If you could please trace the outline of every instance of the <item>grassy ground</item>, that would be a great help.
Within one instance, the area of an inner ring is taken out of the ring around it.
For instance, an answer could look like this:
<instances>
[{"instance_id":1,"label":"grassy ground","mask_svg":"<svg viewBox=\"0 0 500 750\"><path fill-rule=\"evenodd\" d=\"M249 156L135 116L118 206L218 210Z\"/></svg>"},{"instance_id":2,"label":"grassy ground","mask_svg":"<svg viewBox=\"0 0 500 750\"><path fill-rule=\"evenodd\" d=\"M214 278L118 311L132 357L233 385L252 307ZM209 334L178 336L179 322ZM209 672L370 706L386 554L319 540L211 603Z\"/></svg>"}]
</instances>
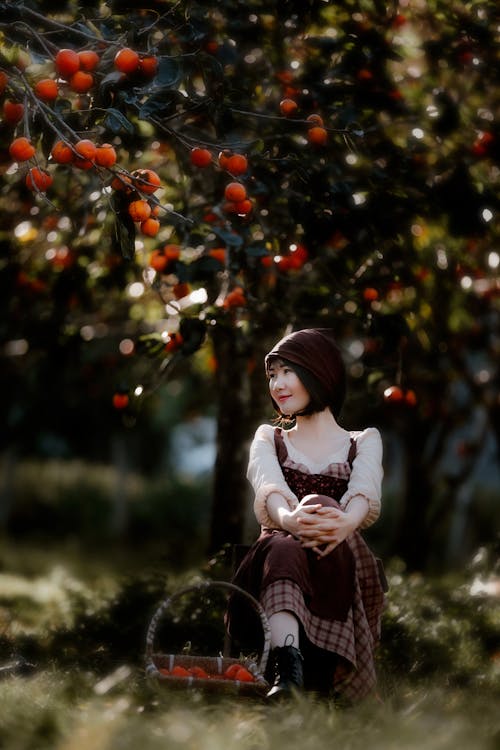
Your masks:
<instances>
[{"instance_id":1,"label":"grassy ground","mask_svg":"<svg viewBox=\"0 0 500 750\"><path fill-rule=\"evenodd\" d=\"M302 695L285 706L271 706L253 699L218 697L160 689L146 681L142 665L145 631L151 615L166 590L170 591L200 575L200 570L167 576L157 555L131 560L130 552L86 556L76 547L55 548L5 545L0 556L0 666L11 664L22 657L28 661L23 673L7 671L0 680L0 747L6 750L138 750L161 749L226 750L284 750L293 747L315 750L326 747L379 750L424 748L431 750L497 750L500 746L500 603L489 588L488 560L481 561L461 576L431 581L405 574L395 562L390 572L391 589L384 624L384 636L379 655L380 697L348 708Z\"/></svg>"}]
</instances>

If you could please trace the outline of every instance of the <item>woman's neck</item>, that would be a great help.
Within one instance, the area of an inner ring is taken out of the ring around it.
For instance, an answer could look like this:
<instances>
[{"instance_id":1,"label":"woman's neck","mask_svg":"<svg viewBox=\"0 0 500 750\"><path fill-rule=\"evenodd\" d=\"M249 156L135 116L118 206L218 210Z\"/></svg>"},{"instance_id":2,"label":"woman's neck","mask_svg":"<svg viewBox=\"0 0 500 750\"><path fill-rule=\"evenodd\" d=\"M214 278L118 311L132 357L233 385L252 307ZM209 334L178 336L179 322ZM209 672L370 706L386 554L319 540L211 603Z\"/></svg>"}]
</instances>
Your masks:
<instances>
[{"instance_id":1,"label":"woman's neck","mask_svg":"<svg viewBox=\"0 0 500 750\"><path fill-rule=\"evenodd\" d=\"M295 427L288 431L288 438L296 450L316 463L326 465L331 458L332 454L339 450L346 440L347 432L339 425L328 408L322 412L304 416L297 416Z\"/></svg>"},{"instance_id":2,"label":"woman's neck","mask_svg":"<svg viewBox=\"0 0 500 750\"><path fill-rule=\"evenodd\" d=\"M336 434L340 435L344 435L345 431L338 423L330 410L328 408L320 412L305 416L297 415L294 431L304 439L312 438L316 439L329 438L335 437Z\"/></svg>"}]
</instances>

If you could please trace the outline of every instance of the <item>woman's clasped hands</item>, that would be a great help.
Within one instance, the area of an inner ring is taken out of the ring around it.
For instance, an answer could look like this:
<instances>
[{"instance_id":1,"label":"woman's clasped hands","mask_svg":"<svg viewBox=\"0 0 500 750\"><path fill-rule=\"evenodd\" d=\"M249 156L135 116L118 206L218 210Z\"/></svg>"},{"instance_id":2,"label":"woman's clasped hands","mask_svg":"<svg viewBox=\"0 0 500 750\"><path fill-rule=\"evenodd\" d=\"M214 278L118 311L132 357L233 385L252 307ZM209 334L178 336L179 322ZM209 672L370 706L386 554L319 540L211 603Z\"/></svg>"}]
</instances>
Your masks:
<instances>
[{"instance_id":1,"label":"woman's clasped hands","mask_svg":"<svg viewBox=\"0 0 500 750\"><path fill-rule=\"evenodd\" d=\"M337 507L322 504L318 495L311 494L304 497L299 504L290 514L290 521L293 517L293 528L288 528L302 543L304 547L312 549L320 558L327 555L356 530L357 524L350 514Z\"/></svg>"}]
</instances>

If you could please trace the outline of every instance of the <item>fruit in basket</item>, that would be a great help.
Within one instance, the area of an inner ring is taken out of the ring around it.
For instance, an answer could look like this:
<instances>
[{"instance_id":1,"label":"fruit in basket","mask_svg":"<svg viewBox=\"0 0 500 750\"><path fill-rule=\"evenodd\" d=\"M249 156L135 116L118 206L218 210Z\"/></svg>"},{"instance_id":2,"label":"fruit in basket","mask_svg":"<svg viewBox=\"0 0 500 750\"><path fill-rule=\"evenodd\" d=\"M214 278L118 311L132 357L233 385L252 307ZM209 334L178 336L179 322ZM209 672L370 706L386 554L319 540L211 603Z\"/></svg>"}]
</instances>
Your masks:
<instances>
[{"instance_id":1,"label":"fruit in basket","mask_svg":"<svg viewBox=\"0 0 500 750\"><path fill-rule=\"evenodd\" d=\"M198 666L193 666L188 669L188 672L193 676L197 678L205 679L209 678L209 674L202 668Z\"/></svg>"},{"instance_id":2,"label":"fruit in basket","mask_svg":"<svg viewBox=\"0 0 500 750\"><path fill-rule=\"evenodd\" d=\"M188 677L190 676L190 672L185 668L179 665L175 665L172 669L170 673L172 676L181 677Z\"/></svg>"},{"instance_id":3,"label":"fruit in basket","mask_svg":"<svg viewBox=\"0 0 500 750\"><path fill-rule=\"evenodd\" d=\"M241 667L242 666L238 663L234 663L227 668L224 673L224 677L228 679L236 679L235 675Z\"/></svg>"},{"instance_id":4,"label":"fruit in basket","mask_svg":"<svg viewBox=\"0 0 500 750\"><path fill-rule=\"evenodd\" d=\"M254 676L244 667L241 664L237 663L231 665L225 670L224 675L225 679L236 680L242 682L254 682Z\"/></svg>"},{"instance_id":5,"label":"fruit in basket","mask_svg":"<svg viewBox=\"0 0 500 750\"><path fill-rule=\"evenodd\" d=\"M170 671L168 669L164 668L159 668L159 673L165 676L169 675L170 673Z\"/></svg>"}]
</instances>

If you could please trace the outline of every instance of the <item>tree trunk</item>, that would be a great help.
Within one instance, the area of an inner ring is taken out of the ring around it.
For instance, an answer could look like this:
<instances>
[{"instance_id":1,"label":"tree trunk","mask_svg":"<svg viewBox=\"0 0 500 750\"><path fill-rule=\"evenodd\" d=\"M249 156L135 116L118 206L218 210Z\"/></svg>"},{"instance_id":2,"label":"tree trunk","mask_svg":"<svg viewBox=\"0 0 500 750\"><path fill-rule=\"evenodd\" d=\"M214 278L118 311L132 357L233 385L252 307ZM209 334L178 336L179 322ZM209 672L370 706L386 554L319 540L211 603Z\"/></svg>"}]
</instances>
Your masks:
<instances>
[{"instance_id":1,"label":"tree trunk","mask_svg":"<svg viewBox=\"0 0 500 750\"><path fill-rule=\"evenodd\" d=\"M213 342L217 365L218 412L217 417L217 453L214 478L214 495L210 536L210 552L218 551L225 543L240 543L243 537L245 518L245 508L248 496L246 475L247 455L247 425L249 382L247 363L247 355L244 350L241 333L236 330L219 326L213 333Z\"/></svg>"},{"instance_id":2,"label":"tree trunk","mask_svg":"<svg viewBox=\"0 0 500 750\"><path fill-rule=\"evenodd\" d=\"M214 473L214 494L209 545L211 553L216 552L225 544L237 544L248 541L258 529L252 513L252 490L246 478L249 446L258 425L270 419L273 414L264 371L264 356L281 334L280 322L275 316L250 335L246 335L239 329L217 326L211 333L217 364L217 454Z\"/></svg>"},{"instance_id":3,"label":"tree trunk","mask_svg":"<svg viewBox=\"0 0 500 750\"><path fill-rule=\"evenodd\" d=\"M13 502L14 492L13 486L15 469L17 460L16 450L8 446L3 455L2 460L3 469L1 474L0 493L0 530L4 530L7 527Z\"/></svg>"}]
</instances>

